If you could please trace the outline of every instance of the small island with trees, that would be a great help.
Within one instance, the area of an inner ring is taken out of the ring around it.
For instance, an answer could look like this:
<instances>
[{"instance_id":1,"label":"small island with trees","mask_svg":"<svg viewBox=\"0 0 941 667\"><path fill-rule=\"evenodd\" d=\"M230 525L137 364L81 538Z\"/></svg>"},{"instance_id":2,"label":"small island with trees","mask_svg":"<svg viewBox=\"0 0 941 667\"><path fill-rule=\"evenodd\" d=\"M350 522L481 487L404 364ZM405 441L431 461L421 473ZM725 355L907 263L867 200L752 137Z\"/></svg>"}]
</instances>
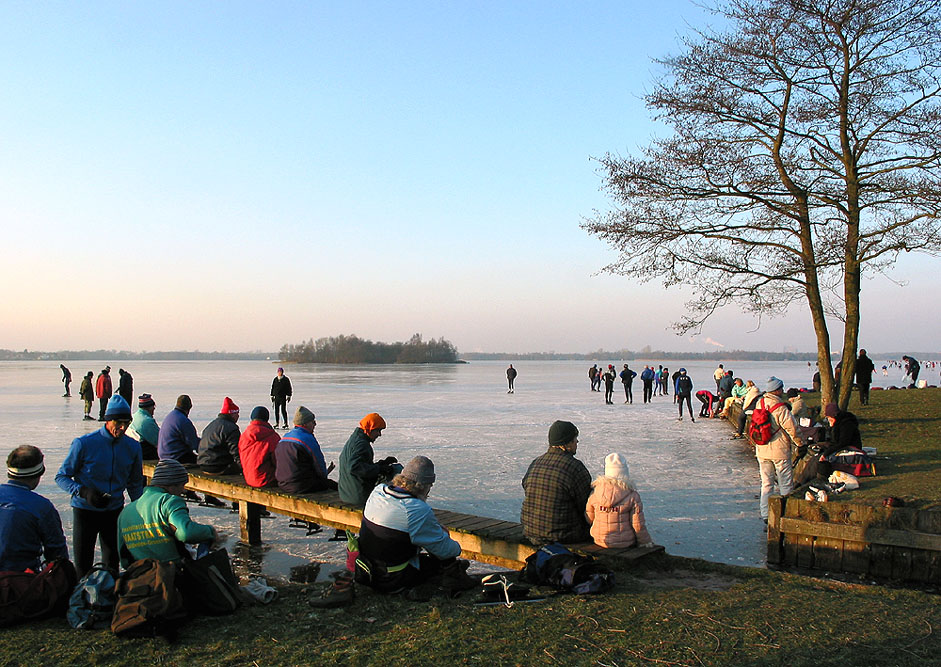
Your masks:
<instances>
[{"instance_id":1,"label":"small island with trees","mask_svg":"<svg viewBox=\"0 0 941 667\"><path fill-rule=\"evenodd\" d=\"M457 347L443 338L423 341L421 334L416 333L406 342L384 343L361 339L355 335L342 335L309 340L296 345L286 344L281 348L279 356L281 361L291 363L368 364L412 364L435 363L459 363Z\"/></svg>"}]
</instances>

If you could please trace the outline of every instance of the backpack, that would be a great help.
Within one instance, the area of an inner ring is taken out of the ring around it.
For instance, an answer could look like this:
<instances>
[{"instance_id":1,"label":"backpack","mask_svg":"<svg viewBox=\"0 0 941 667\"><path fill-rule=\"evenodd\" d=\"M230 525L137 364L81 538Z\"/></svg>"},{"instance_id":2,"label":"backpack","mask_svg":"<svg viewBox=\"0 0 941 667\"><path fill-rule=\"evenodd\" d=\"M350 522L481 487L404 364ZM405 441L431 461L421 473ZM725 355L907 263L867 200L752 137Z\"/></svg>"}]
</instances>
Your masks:
<instances>
[{"instance_id":1,"label":"backpack","mask_svg":"<svg viewBox=\"0 0 941 667\"><path fill-rule=\"evenodd\" d=\"M773 426L771 410L767 409L763 397L756 406L751 415L751 420L748 430L748 437L754 445L759 446L768 444L774 436L777 430Z\"/></svg>"},{"instance_id":2,"label":"backpack","mask_svg":"<svg viewBox=\"0 0 941 667\"><path fill-rule=\"evenodd\" d=\"M180 587L187 609L193 612L211 615L223 615L233 613L241 604L238 582L232 571L227 551L222 548L195 560L185 559L181 566L182 574Z\"/></svg>"},{"instance_id":3,"label":"backpack","mask_svg":"<svg viewBox=\"0 0 941 667\"><path fill-rule=\"evenodd\" d=\"M834 453L827 457L834 471L841 471L856 477L876 476L875 466L868 454L861 450L853 448L847 448Z\"/></svg>"},{"instance_id":4,"label":"backpack","mask_svg":"<svg viewBox=\"0 0 941 667\"><path fill-rule=\"evenodd\" d=\"M63 558L48 562L39 573L10 571L0 572L0 628L25 621L44 618L49 616L64 615L70 595L76 584L77 576L74 567L70 561Z\"/></svg>"},{"instance_id":5,"label":"backpack","mask_svg":"<svg viewBox=\"0 0 941 667\"><path fill-rule=\"evenodd\" d=\"M596 561L593 557L575 554L562 544L552 543L542 547L526 559L526 564L521 571L521 580L537 585L549 585L559 590L578 594L599 593L609 590L614 586L614 573Z\"/></svg>"},{"instance_id":6,"label":"backpack","mask_svg":"<svg viewBox=\"0 0 941 667\"><path fill-rule=\"evenodd\" d=\"M187 616L182 596L176 588L177 567L175 563L148 558L134 561L122 575L117 586L117 599L111 624L113 634L129 637L149 637L172 634L176 628Z\"/></svg>"},{"instance_id":7,"label":"backpack","mask_svg":"<svg viewBox=\"0 0 941 667\"><path fill-rule=\"evenodd\" d=\"M79 582L71 595L67 612L67 619L72 628L79 629L95 629L110 625L116 599L115 592L117 573L102 563L97 563Z\"/></svg>"}]
</instances>

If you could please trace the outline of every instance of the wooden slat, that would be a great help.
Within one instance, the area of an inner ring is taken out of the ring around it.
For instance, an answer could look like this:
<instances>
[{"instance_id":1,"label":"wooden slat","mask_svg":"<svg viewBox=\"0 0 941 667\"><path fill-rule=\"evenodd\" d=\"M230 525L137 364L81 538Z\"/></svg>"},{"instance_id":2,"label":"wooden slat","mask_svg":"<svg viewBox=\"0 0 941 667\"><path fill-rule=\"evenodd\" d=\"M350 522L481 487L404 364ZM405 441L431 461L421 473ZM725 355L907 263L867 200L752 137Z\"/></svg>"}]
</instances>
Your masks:
<instances>
[{"instance_id":1,"label":"wooden slat","mask_svg":"<svg viewBox=\"0 0 941 667\"><path fill-rule=\"evenodd\" d=\"M802 519L784 517L781 521L781 529L784 533L816 537L823 537L869 543L874 545L924 549L934 551L941 551L941 535L932 535L923 533L854 525L816 522Z\"/></svg>"},{"instance_id":2,"label":"wooden slat","mask_svg":"<svg viewBox=\"0 0 941 667\"><path fill-rule=\"evenodd\" d=\"M814 569L842 572L842 558L845 540L841 539L821 536L816 538L814 545ZM839 512L839 507L834 503L817 503L817 508L820 512L822 517L828 521L833 509Z\"/></svg>"},{"instance_id":3,"label":"wooden slat","mask_svg":"<svg viewBox=\"0 0 941 667\"><path fill-rule=\"evenodd\" d=\"M767 563L776 565L781 563L783 558L783 546L782 535L779 523L784 510L786 499L780 496L773 496L769 498L769 511L767 533Z\"/></svg>"}]
</instances>

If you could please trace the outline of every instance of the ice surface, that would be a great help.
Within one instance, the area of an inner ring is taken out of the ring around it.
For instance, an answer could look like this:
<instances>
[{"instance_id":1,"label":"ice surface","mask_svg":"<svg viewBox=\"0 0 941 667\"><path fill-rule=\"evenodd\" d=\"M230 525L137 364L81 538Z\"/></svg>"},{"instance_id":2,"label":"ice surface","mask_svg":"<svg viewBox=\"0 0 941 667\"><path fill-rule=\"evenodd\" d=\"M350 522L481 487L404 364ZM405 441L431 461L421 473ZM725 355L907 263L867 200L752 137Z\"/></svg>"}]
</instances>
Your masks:
<instances>
[{"instance_id":1,"label":"ice surface","mask_svg":"<svg viewBox=\"0 0 941 667\"><path fill-rule=\"evenodd\" d=\"M545 451L548 426L556 419L572 420L580 430L578 456L595 476L603 471L603 458L613 450L625 455L644 504L648 527L654 540L673 554L741 565L764 564L765 535L757 510L758 472L753 453L739 441L730 441L730 425L719 420L678 421L672 397L655 397L651 405L642 404L640 378L634 381L634 405L625 405L621 382L615 383L615 405L604 405L603 394L590 392L586 369L592 364L581 361L517 362L516 393L506 394L505 362L423 366L286 366L295 391L288 413L304 404L318 415L316 434L328 462L337 460L343 445L363 414L375 411L383 415L389 426L375 445L377 458L394 455L402 461L421 453L435 461L438 481L429 500L435 507L518 522L523 492L520 482L530 461ZM71 399L63 398L58 362L0 362L0 427L4 436L3 457L18 444L35 444L45 452L47 471L38 490L57 504L69 537L71 520L67 496L56 487L54 477L72 439L101 425L84 421L78 390L83 373L111 364L114 378L120 365L133 374L135 394L153 393L159 423L172 408L178 394L188 393L195 403L191 416L200 432L216 415L226 395L240 405L243 428L254 405L270 406L268 394L277 364L262 361L102 362L67 362L74 379ZM311 559L339 562L343 556L343 544L326 542L332 530L310 537L287 527L287 518L277 517L263 522L262 530L272 567L280 572ZM726 362L736 376L762 383L771 373L783 379L786 386L809 386L813 370L805 363ZM671 372L684 365L698 388L716 389L712 378L715 362L667 362ZM231 534L237 533L237 518L225 511L192 507L193 517ZM599 366L613 363L619 371L624 362L599 358ZM646 362L629 363L639 374Z\"/></svg>"}]
</instances>

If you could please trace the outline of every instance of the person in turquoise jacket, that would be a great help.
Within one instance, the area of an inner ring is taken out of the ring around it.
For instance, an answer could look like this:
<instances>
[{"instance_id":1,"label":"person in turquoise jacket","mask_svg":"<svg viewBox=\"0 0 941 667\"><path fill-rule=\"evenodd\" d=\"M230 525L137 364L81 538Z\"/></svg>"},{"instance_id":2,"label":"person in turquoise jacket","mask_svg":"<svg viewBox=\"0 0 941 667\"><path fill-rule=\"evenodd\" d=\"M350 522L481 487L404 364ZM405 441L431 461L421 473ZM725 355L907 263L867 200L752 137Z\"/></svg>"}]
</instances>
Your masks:
<instances>
[{"instance_id":1,"label":"person in turquoise jacket","mask_svg":"<svg viewBox=\"0 0 941 667\"><path fill-rule=\"evenodd\" d=\"M126 506L121 512L118 521L118 546L122 568L126 568L137 559L152 558L165 562L181 559L179 544L184 543L194 544L217 541L217 534L213 527L192 521L185 502L181 496L188 481L188 473L183 465L173 460L162 460L156 465L150 485L145 488L140 498Z\"/></svg>"},{"instance_id":2,"label":"person in turquoise jacket","mask_svg":"<svg viewBox=\"0 0 941 667\"><path fill-rule=\"evenodd\" d=\"M109 399L105 414L103 427L73 440L68 453L56 476L56 484L71 497L71 506L73 510L73 549L77 573L81 577L92 568L96 541L100 541L102 559L107 566L117 569L118 563L117 540L117 520L123 506L125 490L131 501L137 500L143 492L142 458L140 444L125 434L131 422L130 405L119 395L114 395Z\"/></svg>"}]
</instances>

